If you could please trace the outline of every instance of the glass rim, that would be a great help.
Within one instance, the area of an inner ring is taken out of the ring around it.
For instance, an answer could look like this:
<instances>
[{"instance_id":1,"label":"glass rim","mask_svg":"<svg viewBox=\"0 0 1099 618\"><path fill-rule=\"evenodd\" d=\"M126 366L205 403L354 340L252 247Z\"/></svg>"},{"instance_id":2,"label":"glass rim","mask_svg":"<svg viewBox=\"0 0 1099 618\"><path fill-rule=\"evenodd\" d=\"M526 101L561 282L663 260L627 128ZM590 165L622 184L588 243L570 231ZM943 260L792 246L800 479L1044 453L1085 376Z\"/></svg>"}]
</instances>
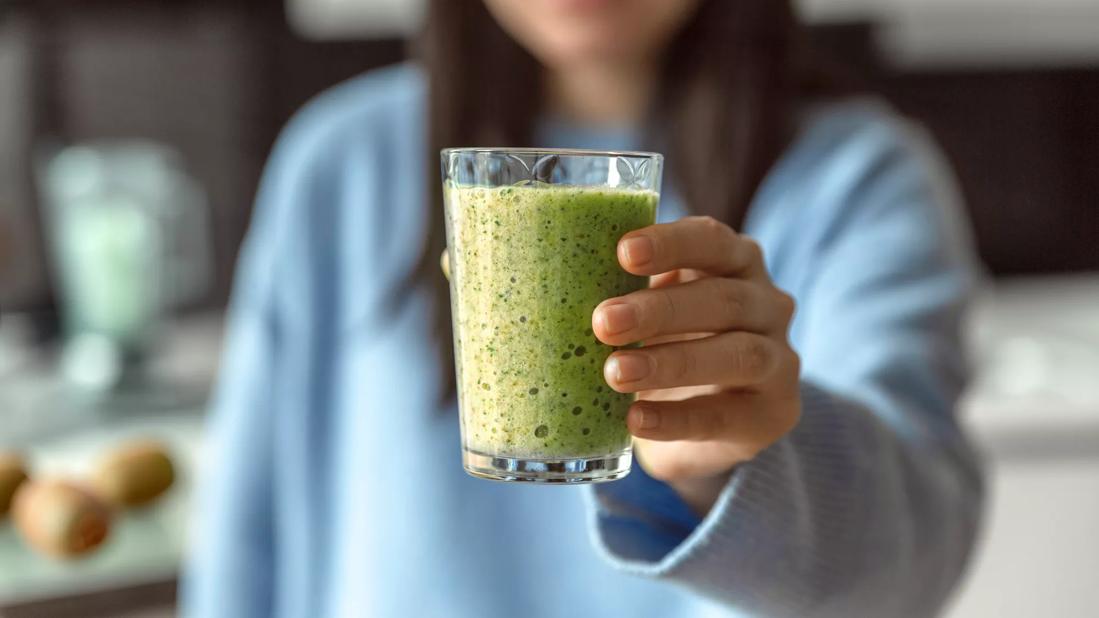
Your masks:
<instances>
[{"instance_id":1,"label":"glass rim","mask_svg":"<svg viewBox=\"0 0 1099 618\"><path fill-rule=\"evenodd\" d=\"M452 147L440 149L440 157L446 157L456 154L460 155L467 154L527 155L552 155L570 157L620 157L659 160L664 158L661 153L646 151L610 150L564 148L505 147Z\"/></svg>"}]
</instances>

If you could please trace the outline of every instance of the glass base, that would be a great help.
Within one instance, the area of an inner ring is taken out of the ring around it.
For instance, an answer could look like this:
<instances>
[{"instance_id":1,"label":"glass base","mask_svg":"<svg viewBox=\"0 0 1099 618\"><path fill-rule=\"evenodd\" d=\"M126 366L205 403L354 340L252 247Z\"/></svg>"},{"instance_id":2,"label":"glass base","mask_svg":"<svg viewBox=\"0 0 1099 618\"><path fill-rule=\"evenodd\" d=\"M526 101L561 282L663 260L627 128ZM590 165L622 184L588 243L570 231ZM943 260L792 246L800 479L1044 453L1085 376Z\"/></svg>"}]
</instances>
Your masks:
<instances>
[{"instance_id":1,"label":"glass base","mask_svg":"<svg viewBox=\"0 0 1099 618\"><path fill-rule=\"evenodd\" d=\"M629 449L611 455L589 458L557 459L525 459L489 455L463 448L463 462L465 470L474 477L498 481L567 484L597 483L617 480L629 474L633 455Z\"/></svg>"}]
</instances>

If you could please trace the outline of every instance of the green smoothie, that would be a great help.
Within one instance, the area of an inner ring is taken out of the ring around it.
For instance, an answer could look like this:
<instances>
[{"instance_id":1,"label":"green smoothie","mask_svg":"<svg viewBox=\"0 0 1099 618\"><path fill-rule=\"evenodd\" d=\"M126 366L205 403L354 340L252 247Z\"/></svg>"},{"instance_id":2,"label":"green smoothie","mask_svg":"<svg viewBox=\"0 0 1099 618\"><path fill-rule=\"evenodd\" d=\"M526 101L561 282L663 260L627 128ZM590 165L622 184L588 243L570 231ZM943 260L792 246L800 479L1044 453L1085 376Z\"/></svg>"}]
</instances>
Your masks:
<instances>
[{"instance_id":1,"label":"green smoothie","mask_svg":"<svg viewBox=\"0 0 1099 618\"><path fill-rule=\"evenodd\" d=\"M616 245L625 233L654 223L658 195L650 191L532 184L494 188L448 186L452 308L455 314L458 385L466 448L491 456L543 459L598 457L622 451L631 443L624 419L634 396L615 392L607 386L601 370L613 347L602 345L593 335L590 316L601 301L644 288L647 279L627 274L617 262Z\"/></svg>"}]
</instances>

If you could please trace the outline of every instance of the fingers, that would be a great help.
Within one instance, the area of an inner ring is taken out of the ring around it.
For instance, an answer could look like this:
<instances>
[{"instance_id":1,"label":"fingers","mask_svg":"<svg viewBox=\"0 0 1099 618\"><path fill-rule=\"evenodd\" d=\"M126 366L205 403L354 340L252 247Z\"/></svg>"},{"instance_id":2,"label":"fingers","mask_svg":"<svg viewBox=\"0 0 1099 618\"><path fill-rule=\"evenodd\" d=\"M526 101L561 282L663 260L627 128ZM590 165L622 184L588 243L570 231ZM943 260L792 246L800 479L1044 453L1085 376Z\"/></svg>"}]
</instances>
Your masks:
<instances>
[{"instance_id":1,"label":"fingers","mask_svg":"<svg viewBox=\"0 0 1099 618\"><path fill-rule=\"evenodd\" d=\"M783 352L778 343L762 335L737 331L694 340L646 347L642 349L614 352L604 365L604 377L613 390L624 393L688 386L715 385L733 388L746 388L766 382L780 367Z\"/></svg>"},{"instance_id":2,"label":"fingers","mask_svg":"<svg viewBox=\"0 0 1099 618\"><path fill-rule=\"evenodd\" d=\"M657 441L703 441L722 440L732 448L752 449L754 445L765 446L792 430L800 419L800 402L795 398L780 406L765 404L762 395L746 392L725 392L720 394L697 397L682 401L637 401L631 408L627 416L627 424L632 434L639 438Z\"/></svg>"},{"instance_id":3,"label":"fingers","mask_svg":"<svg viewBox=\"0 0 1099 618\"><path fill-rule=\"evenodd\" d=\"M773 291L755 283L736 279L709 277L683 284L643 290L621 297L607 300L600 304L593 314L593 330L600 340L609 345L624 345L662 335L739 330L764 333L779 330L785 323L782 307L777 307L779 300Z\"/></svg>"},{"instance_id":4,"label":"fingers","mask_svg":"<svg viewBox=\"0 0 1099 618\"><path fill-rule=\"evenodd\" d=\"M639 275L656 275L680 268L690 268L702 270L716 276L735 276L747 278L767 277L762 252L757 243L749 238L738 234L727 226L710 217L688 217L672 223L654 225L628 233L618 242L618 260L626 271Z\"/></svg>"}]
</instances>

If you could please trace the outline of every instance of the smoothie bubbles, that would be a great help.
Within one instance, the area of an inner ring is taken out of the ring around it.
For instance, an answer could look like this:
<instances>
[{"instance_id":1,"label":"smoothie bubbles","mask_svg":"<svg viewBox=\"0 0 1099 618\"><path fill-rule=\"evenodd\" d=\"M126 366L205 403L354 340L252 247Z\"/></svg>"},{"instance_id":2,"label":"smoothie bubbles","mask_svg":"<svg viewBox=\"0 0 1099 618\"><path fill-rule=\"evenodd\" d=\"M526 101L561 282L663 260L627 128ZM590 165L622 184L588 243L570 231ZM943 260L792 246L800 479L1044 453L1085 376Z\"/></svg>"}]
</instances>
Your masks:
<instances>
[{"instance_id":1,"label":"smoothie bubbles","mask_svg":"<svg viewBox=\"0 0 1099 618\"><path fill-rule=\"evenodd\" d=\"M457 378L465 469L472 475L497 480L566 483L606 481L627 475L631 461L631 443L624 419L634 395L619 394L606 385L601 368L613 349L597 341L590 326L593 309L603 300L644 288L647 279L624 272L615 257L618 240L627 232L653 224L659 196L663 157L652 153L557 150L464 148L443 150L442 157Z\"/></svg>"}]
</instances>

